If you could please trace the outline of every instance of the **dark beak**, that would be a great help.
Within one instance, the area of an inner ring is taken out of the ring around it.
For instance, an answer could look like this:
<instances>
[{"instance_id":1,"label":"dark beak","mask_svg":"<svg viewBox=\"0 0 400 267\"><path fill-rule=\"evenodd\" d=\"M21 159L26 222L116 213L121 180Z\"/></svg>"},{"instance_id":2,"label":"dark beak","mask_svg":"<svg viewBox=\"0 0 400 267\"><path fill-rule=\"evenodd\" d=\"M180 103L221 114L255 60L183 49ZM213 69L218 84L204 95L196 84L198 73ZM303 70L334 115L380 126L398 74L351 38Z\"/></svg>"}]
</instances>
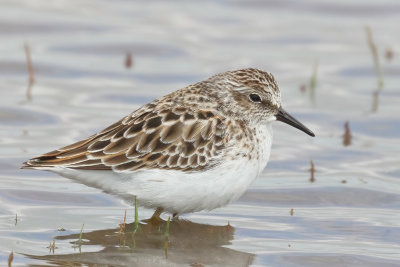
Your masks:
<instances>
[{"instance_id":1,"label":"dark beak","mask_svg":"<svg viewBox=\"0 0 400 267\"><path fill-rule=\"evenodd\" d=\"M277 120L288 124L304 132L313 137L315 136L315 134L305 126L289 114L281 107L278 109L278 113L276 115Z\"/></svg>"}]
</instances>

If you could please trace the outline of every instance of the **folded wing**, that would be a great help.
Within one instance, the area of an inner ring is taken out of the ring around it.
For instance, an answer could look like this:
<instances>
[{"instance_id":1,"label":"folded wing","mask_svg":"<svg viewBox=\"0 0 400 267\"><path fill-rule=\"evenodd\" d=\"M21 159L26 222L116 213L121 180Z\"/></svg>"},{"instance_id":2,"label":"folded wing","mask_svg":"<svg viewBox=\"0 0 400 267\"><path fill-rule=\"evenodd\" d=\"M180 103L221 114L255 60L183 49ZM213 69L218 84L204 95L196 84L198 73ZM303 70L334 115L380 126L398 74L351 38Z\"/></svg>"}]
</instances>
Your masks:
<instances>
[{"instance_id":1,"label":"folded wing","mask_svg":"<svg viewBox=\"0 0 400 267\"><path fill-rule=\"evenodd\" d=\"M112 170L118 172L132 171L142 169L166 168L187 171L196 171L212 167L218 164L218 158L222 155L230 137L226 130L228 124L226 120L217 116L213 112L205 110L191 110L181 107L154 111L154 109L141 109L129 115L95 135L73 144L32 159L25 163L24 168L30 168L47 169L58 166L77 169L96 170Z\"/></svg>"}]
</instances>

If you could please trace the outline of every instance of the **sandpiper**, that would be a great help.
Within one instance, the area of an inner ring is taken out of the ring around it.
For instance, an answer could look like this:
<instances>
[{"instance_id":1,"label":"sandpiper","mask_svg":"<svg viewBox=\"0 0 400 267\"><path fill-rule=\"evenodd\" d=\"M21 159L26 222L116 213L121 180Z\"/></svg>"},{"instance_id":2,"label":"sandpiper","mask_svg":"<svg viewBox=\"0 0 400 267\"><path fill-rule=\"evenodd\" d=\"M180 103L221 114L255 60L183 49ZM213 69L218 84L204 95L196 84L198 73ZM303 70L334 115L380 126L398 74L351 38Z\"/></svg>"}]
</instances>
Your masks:
<instances>
[{"instance_id":1,"label":"sandpiper","mask_svg":"<svg viewBox=\"0 0 400 267\"><path fill-rule=\"evenodd\" d=\"M253 68L249 68L217 74L208 79L183 88L151 102L134 111L117 122L84 140L31 159L24 163L23 167L51 171L79 182L125 198L137 199L138 203L144 207L156 209L153 217L157 218L164 211L177 215L204 210L211 210L225 205L239 198L265 167L269 158L272 139L272 123L277 120L284 122L312 136L314 133L290 115L282 108L280 90L272 74Z\"/></svg>"}]
</instances>

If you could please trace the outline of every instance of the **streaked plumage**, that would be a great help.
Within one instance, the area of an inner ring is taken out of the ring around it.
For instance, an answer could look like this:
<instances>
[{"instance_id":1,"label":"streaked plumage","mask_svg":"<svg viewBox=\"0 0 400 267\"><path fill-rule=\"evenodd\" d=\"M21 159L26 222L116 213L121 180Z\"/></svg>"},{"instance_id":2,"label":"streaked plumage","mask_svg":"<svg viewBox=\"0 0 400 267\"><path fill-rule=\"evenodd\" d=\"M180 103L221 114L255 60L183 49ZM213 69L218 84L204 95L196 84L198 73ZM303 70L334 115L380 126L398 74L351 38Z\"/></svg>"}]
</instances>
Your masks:
<instances>
[{"instance_id":1,"label":"streaked plumage","mask_svg":"<svg viewBox=\"0 0 400 267\"><path fill-rule=\"evenodd\" d=\"M310 131L291 117L281 109L280 91L272 75L256 69L245 69L218 74L206 80L171 93L140 108L98 133L86 139L32 159L25 163L23 167L53 171L83 183L117 195L132 199L136 196L140 204L148 207L159 208L176 214L220 207L239 197L263 169L268 161L272 137L271 122L280 119L312 135Z\"/></svg>"}]
</instances>

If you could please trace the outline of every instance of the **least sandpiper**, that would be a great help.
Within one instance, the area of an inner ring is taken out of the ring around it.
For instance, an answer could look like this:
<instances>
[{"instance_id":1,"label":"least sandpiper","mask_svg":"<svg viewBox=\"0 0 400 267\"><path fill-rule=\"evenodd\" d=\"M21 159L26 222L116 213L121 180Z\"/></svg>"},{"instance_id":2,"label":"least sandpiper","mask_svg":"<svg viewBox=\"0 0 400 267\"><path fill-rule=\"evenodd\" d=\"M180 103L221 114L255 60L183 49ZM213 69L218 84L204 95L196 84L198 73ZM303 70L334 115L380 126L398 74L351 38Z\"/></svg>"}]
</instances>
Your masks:
<instances>
[{"instance_id":1,"label":"least sandpiper","mask_svg":"<svg viewBox=\"0 0 400 267\"><path fill-rule=\"evenodd\" d=\"M225 205L239 198L265 167L269 158L272 139L272 122L279 120L301 130L313 137L314 133L290 115L282 108L280 90L272 74L256 69L249 68L217 74L208 79L186 87L146 104L100 132L86 139L34 158L24 163L23 168L29 168L52 171L86 185L98 188L112 194L124 197L136 198L139 204L148 208L156 209L155 218L165 211L176 215L203 210L211 210Z\"/></svg>"}]
</instances>

